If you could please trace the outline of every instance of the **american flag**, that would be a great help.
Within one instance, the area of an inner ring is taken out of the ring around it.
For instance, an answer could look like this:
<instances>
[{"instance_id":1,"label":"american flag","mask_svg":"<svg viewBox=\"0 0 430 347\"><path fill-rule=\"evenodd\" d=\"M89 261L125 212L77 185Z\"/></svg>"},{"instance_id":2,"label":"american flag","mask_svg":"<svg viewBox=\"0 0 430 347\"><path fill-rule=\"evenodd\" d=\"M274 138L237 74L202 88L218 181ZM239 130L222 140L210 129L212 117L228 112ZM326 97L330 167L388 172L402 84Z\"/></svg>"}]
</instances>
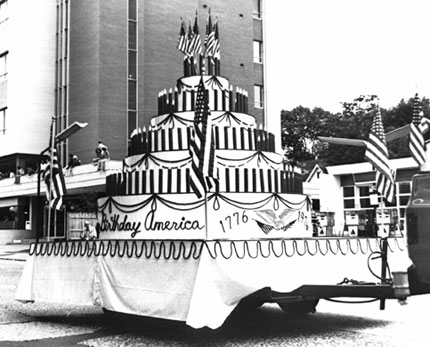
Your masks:
<instances>
[{"instance_id":1,"label":"american flag","mask_svg":"<svg viewBox=\"0 0 430 347\"><path fill-rule=\"evenodd\" d=\"M410 125L409 144L409 148L413 158L416 162L420 165L424 164L425 160L425 143L422 131L420 126L423 116L418 95L417 93L414 98L413 111L413 117L412 121Z\"/></svg>"},{"instance_id":2,"label":"american flag","mask_svg":"<svg viewBox=\"0 0 430 347\"><path fill-rule=\"evenodd\" d=\"M181 26L181 27L177 46L178 50L185 54L186 54L187 50L188 41L187 38L185 22L182 19Z\"/></svg>"},{"instance_id":3,"label":"american flag","mask_svg":"<svg viewBox=\"0 0 430 347\"><path fill-rule=\"evenodd\" d=\"M382 184L377 185L376 187L379 193L380 193L385 197L387 201L391 202L394 198L394 194L388 194L388 192L392 190L394 192L394 181L392 173L390 169L389 163L388 150L387 150L385 134L383 128L381 115L379 107L378 108L375 117L374 117L370 133L365 154L365 159L369 161L375 168L378 174L384 176L384 182L383 186L387 188L382 189ZM391 184L393 187L389 188Z\"/></svg>"},{"instance_id":4,"label":"american flag","mask_svg":"<svg viewBox=\"0 0 430 347\"><path fill-rule=\"evenodd\" d=\"M218 21L216 20L215 22L213 32L214 30L214 37L213 54L214 58L220 59L220 45L218 27Z\"/></svg>"},{"instance_id":5,"label":"american flag","mask_svg":"<svg viewBox=\"0 0 430 347\"><path fill-rule=\"evenodd\" d=\"M395 194L395 190L394 179L395 172L393 169L391 176L392 177L388 177L383 174L379 171L376 172L376 190L384 196L387 201L392 202L394 199Z\"/></svg>"},{"instance_id":6,"label":"american flag","mask_svg":"<svg viewBox=\"0 0 430 347\"><path fill-rule=\"evenodd\" d=\"M66 193L66 187L65 182L60 163L59 163L56 149L54 148L50 153L50 160L43 173L43 178L45 182L46 186L46 193L48 201L50 201L50 207L59 210L61 207L63 202L62 198ZM51 173L52 175L52 185L51 182ZM52 170L51 167L51 162L52 164Z\"/></svg>"},{"instance_id":7,"label":"american flag","mask_svg":"<svg viewBox=\"0 0 430 347\"><path fill-rule=\"evenodd\" d=\"M210 57L214 55L215 39L215 31L213 25L212 27L212 22L210 12L206 28L205 44L206 48L206 56Z\"/></svg>"},{"instance_id":8,"label":"american flag","mask_svg":"<svg viewBox=\"0 0 430 347\"><path fill-rule=\"evenodd\" d=\"M201 78L198 88L196 101L194 122L194 126L191 137L190 146L190 151L192 162L191 177L191 186L196 195L200 198L216 183L216 178L214 161L215 157L214 142L212 127L212 123L210 119L210 110L208 104L208 96L204 84L203 78Z\"/></svg>"},{"instance_id":9,"label":"american flag","mask_svg":"<svg viewBox=\"0 0 430 347\"><path fill-rule=\"evenodd\" d=\"M208 37L209 39L209 34L211 33L212 29L212 22L210 8L209 10L209 14L208 18L206 22L206 32L204 42L204 44L207 48Z\"/></svg>"},{"instance_id":10,"label":"american flag","mask_svg":"<svg viewBox=\"0 0 430 347\"><path fill-rule=\"evenodd\" d=\"M189 55L193 55L202 53L202 49L201 38L199 32L198 18L198 14L196 13L195 21L193 27L193 33L189 42L188 48L187 51Z\"/></svg>"},{"instance_id":11,"label":"american flag","mask_svg":"<svg viewBox=\"0 0 430 347\"><path fill-rule=\"evenodd\" d=\"M192 43L194 39L194 33L192 27L191 22L190 20L189 25L187 37L187 45L185 54L189 57L191 57L193 54L193 50Z\"/></svg>"}]
</instances>

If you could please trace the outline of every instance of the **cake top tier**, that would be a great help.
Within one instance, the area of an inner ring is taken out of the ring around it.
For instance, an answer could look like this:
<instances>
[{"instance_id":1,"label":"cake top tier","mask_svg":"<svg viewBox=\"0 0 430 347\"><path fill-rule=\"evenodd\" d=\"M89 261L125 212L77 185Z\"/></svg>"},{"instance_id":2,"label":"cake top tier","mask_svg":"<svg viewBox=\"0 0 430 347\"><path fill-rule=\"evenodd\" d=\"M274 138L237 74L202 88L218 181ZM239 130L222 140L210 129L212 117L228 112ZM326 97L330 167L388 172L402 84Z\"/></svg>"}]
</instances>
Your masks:
<instances>
[{"instance_id":1,"label":"cake top tier","mask_svg":"<svg viewBox=\"0 0 430 347\"><path fill-rule=\"evenodd\" d=\"M176 112L181 112L194 111L198 85L202 79L208 96L209 107L211 111L235 112L248 113L248 92L238 87L233 87L226 78L219 76L202 75L200 76L189 76L178 79L175 87L168 90L165 89L158 94L158 115L170 114Z\"/></svg>"}]
</instances>

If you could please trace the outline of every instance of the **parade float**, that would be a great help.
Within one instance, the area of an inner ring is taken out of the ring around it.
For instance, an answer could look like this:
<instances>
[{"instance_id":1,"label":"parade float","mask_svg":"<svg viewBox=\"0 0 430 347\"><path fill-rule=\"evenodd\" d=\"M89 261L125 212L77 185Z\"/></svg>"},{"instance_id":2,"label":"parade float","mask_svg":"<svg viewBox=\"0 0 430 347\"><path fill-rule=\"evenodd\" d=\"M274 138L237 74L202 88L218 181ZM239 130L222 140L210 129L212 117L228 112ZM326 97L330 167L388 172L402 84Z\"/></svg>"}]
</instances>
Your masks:
<instances>
[{"instance_id":1,"label":"parade float","mask_svg":"<svg viewBox=\"0 0 430 347\"><path fill-rule=\"evenodd\" d=\"M213 38L206 41L206 54L196 67L195 53L199 53L198 48L190 52L191 40L185 46L184 74L169 91L163 89L158 96L158 113L146 128L139 128L132 134L129 155L123 160L123 171L106 177L106 196L98 200L99 238L93 241L63 240L52 242L39 240L30 246L30 253L17 294L17 300L28 301L96 305L108 311L181 321L194 328L219 328L240 302L249 301L255 303L276 302L287 312L304 313L313 311L320 298L355 297L381 299L403 299L409 295L428 290L428 285L418 275L414 281L423 285L419 291L408 286L407 264L400 279L392 277L388 265L391 261L408 258L406 235L398 234L383 238L373 237L320 236L313 233L310 198L302 193L301 179L295 171L285 169L282 154L276 153L274 135L259 126L254 117L248 113L248 93L240 88L234 88L228 79L221 76L217 27L213 26ZM180 36L179 49L182 41L188 38Z\"/></svg>"}]
</instances>

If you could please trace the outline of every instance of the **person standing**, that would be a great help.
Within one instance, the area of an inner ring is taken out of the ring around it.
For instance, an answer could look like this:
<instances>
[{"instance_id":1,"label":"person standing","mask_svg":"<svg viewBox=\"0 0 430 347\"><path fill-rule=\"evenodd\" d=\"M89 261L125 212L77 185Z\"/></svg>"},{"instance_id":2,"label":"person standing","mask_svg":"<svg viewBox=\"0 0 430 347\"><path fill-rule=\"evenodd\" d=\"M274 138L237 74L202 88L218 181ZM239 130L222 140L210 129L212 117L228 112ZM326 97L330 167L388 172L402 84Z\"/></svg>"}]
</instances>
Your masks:
<instances>
[{"instance_id":1,"label":"person standing","mask_svg":"<svg viewBox=\"0 0 430 347\"><path fill-rule=\"evenodd\" d=\"M97 237L97 233L95 227L91 225L89 221L86 220L84 223L84 230L81 232L80 236L81 240L95 240Z\"/></svg>"},{"instance_id":2,"label":"person standing","mask_svg":"<svg viewBox=\"0 0 430 347\"><path fill-rule=\"evenodd\" d=\"M97 155L99 159L108 159L110 158L110 154L106 145L103 144L102 141L99 141L98 144L98 146L96 150Z\"/></svg>"}]
</instances>

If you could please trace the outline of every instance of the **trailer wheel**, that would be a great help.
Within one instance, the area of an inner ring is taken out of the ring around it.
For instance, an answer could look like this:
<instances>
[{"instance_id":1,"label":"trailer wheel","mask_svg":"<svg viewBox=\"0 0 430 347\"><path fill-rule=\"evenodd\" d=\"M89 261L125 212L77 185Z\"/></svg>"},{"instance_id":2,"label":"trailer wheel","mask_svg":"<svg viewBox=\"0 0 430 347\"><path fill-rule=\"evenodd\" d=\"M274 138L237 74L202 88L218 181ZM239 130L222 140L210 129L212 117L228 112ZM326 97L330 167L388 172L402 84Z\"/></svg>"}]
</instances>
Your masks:
<instances>
[{"instance_id":1,"label":"trailer wheel","mask_svg":"<svg viewBox=\"0 0 430 347\"><path fill-rule=\"evenodd\" d=\"M283 311L289 315L295 315L293 316L301 315L305 315L309 313L315 313L316 311L316 307L319 301L318 299L314 299L315 300L292 301L294 302L278 302L278 304Z\"/></svg>"}]
</instances>

